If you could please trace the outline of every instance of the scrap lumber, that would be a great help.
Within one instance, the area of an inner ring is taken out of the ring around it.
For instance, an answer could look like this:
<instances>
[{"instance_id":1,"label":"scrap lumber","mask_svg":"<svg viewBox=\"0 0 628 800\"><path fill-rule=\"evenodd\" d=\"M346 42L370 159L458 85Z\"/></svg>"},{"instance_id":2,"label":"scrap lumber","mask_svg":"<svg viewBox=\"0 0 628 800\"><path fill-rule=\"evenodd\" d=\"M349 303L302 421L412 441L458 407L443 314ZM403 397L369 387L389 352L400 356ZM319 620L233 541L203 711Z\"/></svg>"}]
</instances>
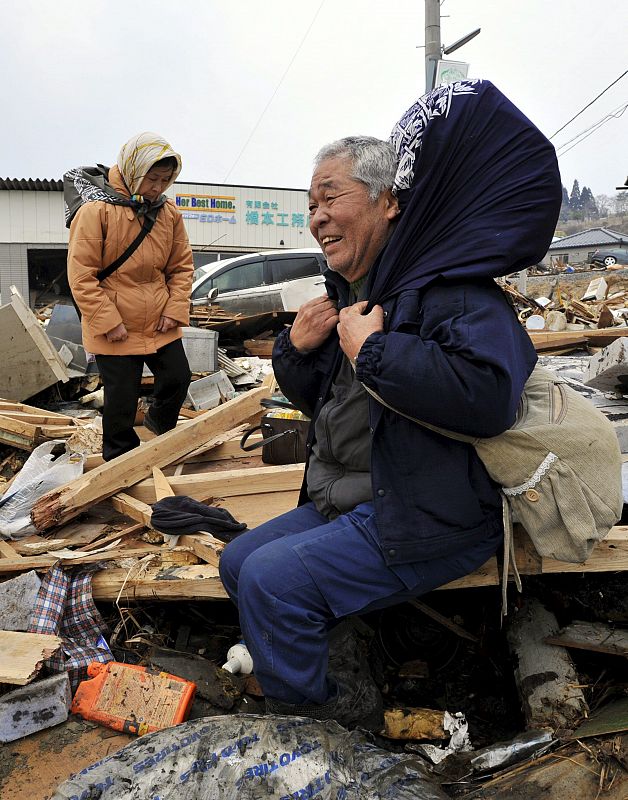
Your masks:
<instances>
[{"instance_id":1,"label":"scrap lumber","mask_svg":"<svg viewBox=\"0 0 628 800\"><path fill-rule=\"evenodd\" d=\"M215 472L168 477L169 484L176 495L184 495L199 500L203 497L226 497L299 490L303 480L304 464L283 465L233 469ZM128 489L128 495L145 503L155 503L156 497L154 480L150 478L136 484Z\"/></svg>"},{"instance_id":2,"label":"scrap lumber","mask_svg":"<svg viewBox=\"0 0 628 800\"><path fill-rule=\"evenodd\" d=\"M202 561L215 567L218 566L220 555L224 547L223 543L216 539L210 534L200 532L195 534L188 534L180 536L178 542L179 546L190 548L193 553Z\"/></svg>"},{"instance_id":3,"label":"scrap lumber","mask_svg":"<svg viewBox=\"0 0 628 800\"><path fill-rule=\"evenodd\" d=\"M91 552L73 551L71 555L62 551L38 556L18 557L14 559L0 559L0 575L30 570L44 571L58 563L63 563L69 566L88 564L132 558L140 559L148 555L155 555L161 558L172 552L166 548L162 548L152 545L146 544L140 547L131 547L127 548L117 547L103 551L97 550Z\"/></svg>"},{"instance_id":4,"label":"scrap lumber","mask_svg":"<svg viewBox=\"0 0 628 800\"><path fill-rule=\"evenodd\" d=\"M145 527L151 527L150 523L152 514L152 510L151 506L133 497L126 493L120 492L110 498L110 501L115 510L135 520L140 523Z\"/></svg>"},{"instance_id":5,"label":"scrap lumber","mask_svg":"<svg viewBox=\"0 0 628 800\"><path fill-rule=\"evenodd\" d=\"M268 388L261 387L247 392L197 418L186 422L172 430L106 463L64 486L49 492L37 501L32 510L32 520L38 530L43 531L72 519L95 503L115 494L152 474L153 467L163 467L198 448L200 442L209 443L213 438L223 442L221 432L234 427L259 410L261 398L268 397Z\"/></svg>"},{"instance_id":6,"label":"scrap lumber","mask_svg":"<svg viewBox=\"0 0 628 800\"><path fill-rule=\"evenodd\" d=\"M56 636L12 631L0 631L0 683L6 683L16 685L26 685L33 680L42 666L44 660L51 657L62 645L62 639Z\"/></svg>"},{"instance_id":7,"label":"scrap lumber","mask_svg":"<svg viewBox=\"0 0 628 800\"><path fill-rule=\"evenodd\" d=\"M60 415L48 414L41 410L35 409L39 414L21 411L21 404L13 404L5 402L0 404L0 443L21 449L31 451L40 444L51 439L65 438L73 434L77 429L77 423L73 418Z\"/></svg>"},{"instance_id":8,"label":"scrap lumber","mask_svg":"<svg viewBox=\"0 0 628 800\"><path fill-rule=\"evenodd\" d=\"M511 619L506 638L516 660L514 676L522 703L527 729L550 728L554 730L573 729L587 716L588 708L573 663L566 649L545 643L547 638L557 633L558 625L555 616L535 598L527 599Z\"/></svg>"},{"instance_id":9,"label":"scrap lumber","mask_svg":"<svg viewBox=\"0 0 628 800\"><path fill-rule=\"evenodd\" d=\"M81 548L82 552L88 552L92 550L97 549L118 540L127 539L133 535L144 531L146 527L143 523L139 523L109 534L86 545Z\"/></svg>"},{"instance_id":10,"label":"scrap lumber","mask_svg":"<svg viewBox=\"0 0 628 800\"><path fill-rule=\"evenodd\" d=\"M605 392L614 392L623 387L628 389L626 382L628 374L628 343L620 339L615 341L598 353L591 356L584 375L584 384Z\"/></svg>"},{"instance_id":11,"label":"scrap lumber","mask_svg":"<svg viewBox=\"0 0 628 800\"><path fill-rule=\"evenodd\" d=\"M163 499L170 496L174 496L175 494L168 480L162 471L158 467L153 467L153 479L156 501Z\"/></svg>"},{"instance_id":12,"label":"scrap lumber","mask_svg":"<svg viewBox=\"0 0 628 800\"><path fill-rule=\"evenodd\" d=\"M604 623L576 621L558 632L545 638L546 643L569 648L580 649L614 655L628 657L628 631L614 628Z\"/></svg>"},{"instance_id":13,"label":"scrap lumber","mask_svg":"<svg viewBox=\"0 0 628 800\"><path fill-rule=\"evenodd\" d=\"M37 320L15 288L11 287L11 302L0 307L0 341L11 345L3 347L0 357L0 396L9 401L19 402L38 393L59 381L67 382L69 378L65 365Z\"/></svg>"},{"instance_id":14,"label":"scrap lumber","mask_svg":"<svg viewBox=\"0 0 628 800\"><path fill-rule=\"evenodd\" d=\"M107 569L95 574L92 581L92 592L95 600L106 601L116 600L119 595L125 600L140 599L156 599L160 601L228 599L228 595L222 584L216 567L208 564L196 566L170 568L165 570L143 569L139 567L136 571L125 569Z\"/></svg>"},{"instance_id":15,"label":"scrap lumber","mask_svg":"<svg viewBox=\"0 0 628 800\"><path fill-rule=\"evenodd\" d=\"M583 346L590 345L600 347L606 347L618 338L628 336L628 327L615 327L602 329L588 329L577 331L561 331L557 332L539 331L528 331L537 352L576 345Z\"/></svg>"}]
</instances>

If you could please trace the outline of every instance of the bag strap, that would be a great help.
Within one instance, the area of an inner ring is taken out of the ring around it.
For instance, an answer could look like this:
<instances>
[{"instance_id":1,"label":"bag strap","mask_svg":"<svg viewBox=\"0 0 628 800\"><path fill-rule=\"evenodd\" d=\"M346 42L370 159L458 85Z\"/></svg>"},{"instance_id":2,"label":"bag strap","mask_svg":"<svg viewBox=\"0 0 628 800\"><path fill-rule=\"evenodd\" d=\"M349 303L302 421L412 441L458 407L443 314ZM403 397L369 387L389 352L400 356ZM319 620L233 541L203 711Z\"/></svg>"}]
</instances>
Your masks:
<instances>
[{"instance_id":1,"label":"bag strap","mask_svg":"<svg viewBox=\"0 0 628 800\"><path fill-rule=\"evenodd\" d=\"M246 442L251 435L255 432L262 429L263 425L258 425L246 431L242 437L240 443L240 448L245 451L248 452L264 446L285 436L298 433L296 429L288 429L284 431L263 439L250 445L246 445Z\"/></svg>"},{"instance_id":2,"label":"bag strap","mask_svg":"<svg viewBox=\"0 0 628 800\"><path fill-rule=\"evenodd\" d=\"M393 407L384 400L380 395L363 383L361 384L368 393L382 405L397 414L428 429L455 440L475 445L480 441L480 437L474 437L463 434L456 433L440 427L425 422L403 412ZM349 359L352 367L355 373L356 367L353 359Z\"/></svg>"},{"instance_id":3,"label":"bag strap","mask_svg":"<svg viewBox=\"0 0 628 800\"><path fill-rule=\"evenodd\" d=\"M155 217L145 216L142 228L139 234L120 256L109 265L98 272L96 276L100 283L112 274L129 259L129 258L138 248L144 239L151 231L155 221Z\"/></svg>"}]
</instances>

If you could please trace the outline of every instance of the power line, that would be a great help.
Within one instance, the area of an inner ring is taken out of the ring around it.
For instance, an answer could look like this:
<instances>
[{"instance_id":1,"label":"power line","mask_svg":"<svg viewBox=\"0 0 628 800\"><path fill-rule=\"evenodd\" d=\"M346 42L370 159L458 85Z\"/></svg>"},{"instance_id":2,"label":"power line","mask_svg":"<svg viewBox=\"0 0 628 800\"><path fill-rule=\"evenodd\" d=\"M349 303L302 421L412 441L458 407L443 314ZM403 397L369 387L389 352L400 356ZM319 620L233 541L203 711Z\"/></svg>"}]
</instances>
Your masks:
<instances>
[{"instance_id":1,"label":"power line","mask_svg":"<svg viewBox=\"0 0 628 800\"><path fill-rule=\"evenodd\" d=\"M561 157L574 148L583 141L612 119L619 119L628 108L628 102L608 114L593 125L581 132L570 140L566 142L557 149L557 156ZM570 143L572 147L567 147Z\"/></svg>"},{"instance_id":2,"label":"power line","mask_svg":"<svg viewBox=\"0 0 628 800\"><path fill-rule=\"evenodd\" d=\"M254 135L261 122L261 121L276 95L307 38L326 0L321 0L320 4L297 48L271 96L259 116L248 137L230 169L223 180L223 184L235 168Z\"/></svg>"},{"instance_id":3,"label":"power line","mask_svg":"<svg viewBox=\"0 0 628 800\"><path fill-rule=\"evenodd\" d=\"M586 105L573 117L560 128L549 138L552 139L586 110L588 108L601 97L601 96L626 75L628 74L628 70L627 70L610 84L591 101Z\"/></svg>"}]
</instances>

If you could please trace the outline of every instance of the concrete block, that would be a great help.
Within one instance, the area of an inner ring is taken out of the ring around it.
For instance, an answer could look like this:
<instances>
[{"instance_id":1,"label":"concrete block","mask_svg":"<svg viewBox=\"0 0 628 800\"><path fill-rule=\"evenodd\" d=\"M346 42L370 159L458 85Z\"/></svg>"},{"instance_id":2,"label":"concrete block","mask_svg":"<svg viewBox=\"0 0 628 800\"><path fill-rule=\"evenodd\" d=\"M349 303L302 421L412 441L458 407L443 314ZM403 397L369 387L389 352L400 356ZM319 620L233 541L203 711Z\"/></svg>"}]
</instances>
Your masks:
<instances>
[{"instance_id":1,"label":"concrete block","mask_svg":"<svg viewBox=\"0 0 628 800\"><path fill-rule=\"evenodd\" d=\"M584 375L584 383L605 392L628 391L628 341L623 337L617 339L597 354L591 356L588 367Z\"/></svg>"},{"instance_id":2,"label":"concrete block","mask_svg":"<svg viewBox=\"0 0 628 800\"><path fill-rule=\"evenodd\" d=\"M0 584L0 630L13 631L27 631L34 606L41 585L41 581L36 572L33 570Z\"/></svg>"},{"instance_id":3,"label":"concrete block","mask_svg":"<svg viewBox=\"0 0 628 800\"><path fill-rule=\"evenodd\" d=\"M10 742L61 723L67 720L72 697L68 673L60 673L17 688L0 696L0 742Z\"/></svg>"}]
</instances>

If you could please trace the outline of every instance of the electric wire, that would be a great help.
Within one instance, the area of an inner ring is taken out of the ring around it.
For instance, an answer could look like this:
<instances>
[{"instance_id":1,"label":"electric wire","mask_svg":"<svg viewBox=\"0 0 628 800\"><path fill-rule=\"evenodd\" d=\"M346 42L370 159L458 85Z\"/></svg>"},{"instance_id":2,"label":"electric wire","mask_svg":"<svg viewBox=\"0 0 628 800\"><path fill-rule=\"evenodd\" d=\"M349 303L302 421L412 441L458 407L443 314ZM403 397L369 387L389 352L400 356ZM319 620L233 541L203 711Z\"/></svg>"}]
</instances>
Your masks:
<instances>
[{"instance_id":1,"label":"electric wire","mask_svg":"<svg viewBox=\"0 0 628 800\"><path fill-rule=\"evenodd\" d=\"M227 179L234 169L248 146L259 126L265 114L278 92L292 65L296 59L306 40L323 7L325 0L321 0L320 4L311 21L295 52L275 88L270 98L263 109L244 144L231 167L223 179L223 183L226 183Z\"/></svg>"},{"instance_id":2,"label":"electric wire","mask_svg":"<svg viewBox=\"0 0 628 800\"><path fill-rule=\"evenodd\" d=\"M571 150L598 130L604 125L612 119L619 119L628 108L628 103L627 103L607 115L589 128L583 131L575 137L557 148L557 156L561 157ZM569 143L572 146L568 147Z\"/></svg>"},{"instance_id":3,"label":"electric wire","mask_svg":"<svg viewBox=\"0 0 628 800\"><path fill-rule=\"evenodd\" d=\"M579 116L588 108L595 102L607 91L626 75L628 74L628 68L616 79L610 84L591 101L586 105L575 115L560 128L551 136L548 138L551 140Z\"/></svg>"}]
</instances>

